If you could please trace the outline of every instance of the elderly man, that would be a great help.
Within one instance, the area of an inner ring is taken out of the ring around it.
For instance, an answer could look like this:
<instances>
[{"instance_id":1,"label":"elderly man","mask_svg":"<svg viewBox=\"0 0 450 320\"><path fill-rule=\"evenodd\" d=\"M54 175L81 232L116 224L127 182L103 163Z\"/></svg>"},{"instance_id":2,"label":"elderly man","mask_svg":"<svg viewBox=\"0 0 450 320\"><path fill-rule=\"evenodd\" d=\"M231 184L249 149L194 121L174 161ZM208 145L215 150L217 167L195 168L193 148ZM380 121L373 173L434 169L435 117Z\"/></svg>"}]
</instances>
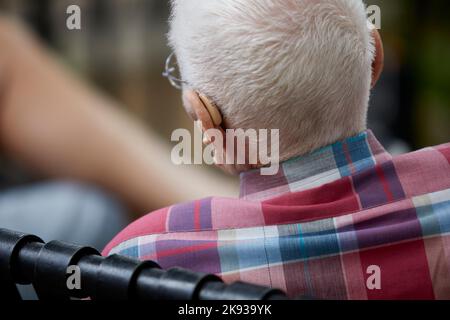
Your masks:
<instances>
[{"instance_id":1,"label":"elderly man","mask_svg":"<svg viewBox=\"0 0 450 320\"><path fill-rule=\"evenodd\" d=\"M227 164L223 168L241 175L241 199L210 198L169 207L148 215L130 226L116 237L105 249L104 254L119 253L138 258L155 260L165 267L179 266L220 275L227 281L241 280L283 289L291 296L303 295L329 299L450 299L450 144L443 145L396 157L387 153L366 126L369 95L381 72L383 61L383 50L380 37L367 23L364 4L359 0L208 0L173 0L170 39L178 61L182 78L170 80L183 88L184 106L205 132L209 130L276 128L280 130L279 156L280 168L276 176L261 175L261 168ZM224 145L225 154L230 147L227 140ZM196 181L183 181L188 186Z\"/></svg>"}]
</instances>

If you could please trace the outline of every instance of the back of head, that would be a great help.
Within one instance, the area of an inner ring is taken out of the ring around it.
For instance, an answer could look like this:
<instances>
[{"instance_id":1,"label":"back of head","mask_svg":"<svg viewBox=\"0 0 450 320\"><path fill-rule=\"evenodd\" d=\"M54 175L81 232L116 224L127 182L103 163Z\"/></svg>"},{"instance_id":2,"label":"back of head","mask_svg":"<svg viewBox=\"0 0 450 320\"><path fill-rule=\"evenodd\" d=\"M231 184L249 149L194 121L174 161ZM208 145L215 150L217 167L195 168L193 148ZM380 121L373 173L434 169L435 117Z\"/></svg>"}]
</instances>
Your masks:
<instances>
[{"instance_id":1,"label":"back of head","mask_svg":"<svg viewBox=\"0 0 450 320\"><path fill-rule=\"evenodd\" d=\"M371 66L374 55L373 41L368 27L364 3L360 0L172 0L172 13L169 40L177 56L183 78L190 88L200 91L214 100L222 112L227 128L280 129L280 157L285 159L308 152L365 130L371 79Z\"/></svg>"}]
</instances>

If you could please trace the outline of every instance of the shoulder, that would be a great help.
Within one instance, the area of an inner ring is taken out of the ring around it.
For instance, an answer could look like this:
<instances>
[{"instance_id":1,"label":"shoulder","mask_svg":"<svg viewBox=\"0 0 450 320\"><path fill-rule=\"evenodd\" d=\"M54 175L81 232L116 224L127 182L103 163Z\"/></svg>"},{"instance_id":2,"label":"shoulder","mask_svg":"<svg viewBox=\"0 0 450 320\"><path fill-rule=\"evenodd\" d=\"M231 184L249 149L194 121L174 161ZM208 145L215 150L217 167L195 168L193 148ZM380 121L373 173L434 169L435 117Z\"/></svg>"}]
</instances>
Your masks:
<instances>
[{"instance_id":1,"label":"shoulder","mask_svg":"<svg viewBox=\"0 0 450 320\"><path fill-rule=\"evenodd\" d=\"M435 164L438 165L446 165L450 164L450 143L440 145L426 148L413 152L395 157L393 161L400 162L407 162L422 163L425 165Z\"/></svg>"},{"instance_id":2,"label":"shoulder","mask_svg":"<svg viewBox=\"0 0 450 320\"><path fill-rule=\"evenodd\" d=\"M165 228L165 224L167 215L171 207L167 207L150 213L132 223L114 237L104 249L102 253L105 256L109 255L112 249L124 242L134 238L146 235L155 234L164 232Z\"/></svg>"},{"instance_id":3,"label":"shoulder","mask_svg":"<svg viewBox=\"0 0 450 320\"><path fill-rule=\"evenodd\" d=\"M449 163L450 165L450 143L445 143L447 144L443 144L432 148L443 155Z\"/></svg>"},{"instance_id":4,"label":"shoulder","mask_svg":"<svg viewBox=\"0 0 450 320\"><path fill-rule=\"evenodd\" d=\"M394 157L393 162L395 170L395 175L393 172L393 178L398 179L406 196L413 197L448 189L450 188L450 144L444 144L438 146L430 147L406 154Z\"/></svg>"},{"instance_id":5,"label":"shoulder","mask_svg":"<svg viewBox=\"0 0 450 320\"><path fill-rule=\"evenodd\" d=\"M185 232L206 230L212 228L212 203L214 198L204 198L206 199L197 200L170 206L150 213L132 223L118 234L106 247L103 251L103 255L108 255L112 249L125 242L134 239L145 236L165 234L171 232Z\"/></svg>"},{"instance_id":6,"label":"shoulder","mask_svg":"<svg viewBox=\"0 0 450 320\"><path fill-rule=\"evenodd\" d=\"M238 199L214 197L178 204L152 212L132 223L117 235L106 247L103 251L104 256L110 254L111 250L128 241L142 237L166 234L171 233L178 234L182 233L210 231L222 229L253 227L257 225L264 225L264 218L262 212L260 203L247 201ZM239 219L236 219L236 212L239 212Z\"/></svg>"}]
</instances>

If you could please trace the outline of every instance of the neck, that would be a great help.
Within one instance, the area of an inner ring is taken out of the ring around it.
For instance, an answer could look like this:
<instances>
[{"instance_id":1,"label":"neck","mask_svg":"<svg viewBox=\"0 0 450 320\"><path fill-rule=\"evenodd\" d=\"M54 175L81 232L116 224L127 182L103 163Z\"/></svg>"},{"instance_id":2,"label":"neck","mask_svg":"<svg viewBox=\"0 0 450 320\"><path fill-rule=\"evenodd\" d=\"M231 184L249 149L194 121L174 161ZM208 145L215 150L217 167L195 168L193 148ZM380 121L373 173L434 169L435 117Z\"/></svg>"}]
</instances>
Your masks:
<instances>
[{"instance_id":1,"label":"neck","mask_svg":"<svg viewBox=\"0 0 450 320\"><path fill-rule=\"evenodd\" d=\"M323 147L302 156L295 157L281 163L279 172L273 176L262 176L259 170L249 171L241 174L241 197L250 200L263 200L281 195L286 193L302 191L314 188L323 184L332 182L338 180L343 177L360 172L366 169L389 159L389 156L381 145L376 139L371 131L366 131L359 134Z\"/></svg>"}]
</instances>

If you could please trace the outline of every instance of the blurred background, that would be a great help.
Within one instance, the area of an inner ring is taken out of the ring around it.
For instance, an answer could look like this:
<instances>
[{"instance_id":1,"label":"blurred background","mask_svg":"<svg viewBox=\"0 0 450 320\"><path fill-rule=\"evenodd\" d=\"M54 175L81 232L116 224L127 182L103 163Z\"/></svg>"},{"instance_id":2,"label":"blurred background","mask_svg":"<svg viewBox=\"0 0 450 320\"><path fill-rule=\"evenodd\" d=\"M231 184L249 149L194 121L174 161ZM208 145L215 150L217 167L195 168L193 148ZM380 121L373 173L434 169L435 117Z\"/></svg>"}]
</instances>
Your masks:
<instances>
[{"instance_id":1,"label":"blurred background","mask_svg":"<svg viewBox=\"0 0 450 320\"><path fill-rule=\"evenodd\" d=\"M0 0L0 12L17 16L26 21L48 45L58 52L68 65L94 84L122 102L130 112L142 119L167 142L174 128L191 126L180 105L179 93L160 77L165 60L169 52L166 44L167 22L169 11L169 1L155 0ZM386 146L397 153L449 141L450 134L450 2L443 0L422 1L418 0L368 0L366 5L379 5L382 11L382 35L385 43L386 57L386 67L382 78L373 95L370 112L370 126ZM82 31L70 31L65 27L66 9L71 4L80 5L82 12Z\"/></svg>"}]
</instances>

